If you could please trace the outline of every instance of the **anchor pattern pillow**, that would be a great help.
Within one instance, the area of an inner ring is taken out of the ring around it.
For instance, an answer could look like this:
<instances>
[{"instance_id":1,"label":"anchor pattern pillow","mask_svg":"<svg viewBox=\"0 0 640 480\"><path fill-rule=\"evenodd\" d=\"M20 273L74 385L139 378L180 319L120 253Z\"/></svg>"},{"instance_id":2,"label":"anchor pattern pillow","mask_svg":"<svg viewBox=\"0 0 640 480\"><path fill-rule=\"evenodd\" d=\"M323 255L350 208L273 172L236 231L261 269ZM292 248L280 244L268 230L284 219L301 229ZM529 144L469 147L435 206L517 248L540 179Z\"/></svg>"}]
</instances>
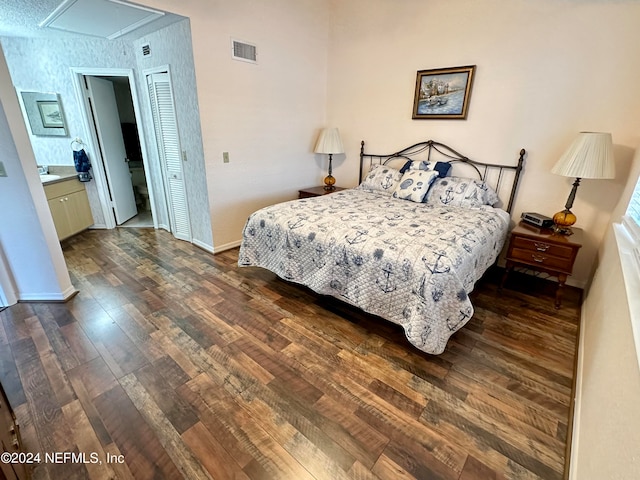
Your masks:
<instances>
[{"instance_id":1,"label":"anchor pattern pillow","mask_svg":"<svg viewBox=\"0 0 640 480\"><path fill-rule=\"evenodd\" d=\"M399 182L402 176L402 174L397 169L383 165L374 165L360 185L357 188L362 190L384 192L390 195L394 192L396 186Z\"/></svg>"},{"instance_id":2,"label":"anchor pattern pillow","mask_svg":"<svg viewBox=\"0 0 640 480\"><path fill-rule=\"evenodd\" d=\"M496 192L488 185L483 181L468 178L458 177L446 177L435 180L424 199L425 203L438 206L442 205L474 208L486 205L494 205L499 202L499 198Z\"/></svg>"},{"instance_id":3,"label":"anchor pattern pillow","mask_svg":"<svg viewBox=\"0 0 640 480\"><path fill-rule=\"evenodd\" d=\"M415 202L422 202L424 197L432 183L438 176L438 172L433 170L413 169L415 170L410 169L404 173L399 183L397 184L393 193L393 197L396 198L408 200Z\"/></svg>"}]
</instances>

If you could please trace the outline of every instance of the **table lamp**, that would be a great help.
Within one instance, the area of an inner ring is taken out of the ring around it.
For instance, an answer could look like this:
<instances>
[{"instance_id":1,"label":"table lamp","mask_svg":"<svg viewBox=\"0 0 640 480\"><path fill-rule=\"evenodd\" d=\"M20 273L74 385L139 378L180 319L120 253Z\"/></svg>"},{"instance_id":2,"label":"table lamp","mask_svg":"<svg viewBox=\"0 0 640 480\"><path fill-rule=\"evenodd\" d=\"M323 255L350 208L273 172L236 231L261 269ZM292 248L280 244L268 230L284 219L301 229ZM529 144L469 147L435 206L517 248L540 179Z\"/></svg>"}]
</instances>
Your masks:
<instances>
[{"instance_id":1,"label":"table lamp","mask_svg":"<svg viewBox=\"0 0 640 480\"><path fill-rule=\"evenodd\" d=\"M314 152L317 153L329 155L329 161L328 174L324 181L325 184L324 189L327 191L335 190L335 179L332 175L332 155L337 154L344 153L343 145L340 137L338 128L324 128L321 132L315 147Z\"/></svg>"},{"instance_id":2,"label":"table lamp","mask_svg":"<svg viewBox=\"0 0 640 480\"><path fill-rule=\"evenodd\" d=\"M612 138L610 133L588 132L580 132L578 136L550 171L555 174L576 178L564 209L553 216L553 220L555 225L554 230L559 233L568 235L572 234L571 227L576 221L576 217L571 211L578 187L581 179L614 179L615 173Z\"/></svg>"}]
</instances>

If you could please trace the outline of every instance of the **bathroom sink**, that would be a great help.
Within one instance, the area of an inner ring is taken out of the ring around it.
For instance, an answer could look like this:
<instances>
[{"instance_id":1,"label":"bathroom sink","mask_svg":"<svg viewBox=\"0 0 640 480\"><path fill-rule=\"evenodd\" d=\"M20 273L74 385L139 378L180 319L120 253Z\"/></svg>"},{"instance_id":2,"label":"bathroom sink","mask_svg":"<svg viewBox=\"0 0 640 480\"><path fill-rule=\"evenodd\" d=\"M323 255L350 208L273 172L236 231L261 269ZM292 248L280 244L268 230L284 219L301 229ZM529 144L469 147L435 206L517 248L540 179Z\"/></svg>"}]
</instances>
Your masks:
<instances>
[{"instance_id":1,"label":"bathroom sink","mask_svg":"<svg viewBox=\"0 0 640 480\"><path fill-rule=\"evenodd\" d=\"M41 174L40 177L42 183L43 183L61 178L60 175L50 174Z\"/></svg>"}]
</instances>

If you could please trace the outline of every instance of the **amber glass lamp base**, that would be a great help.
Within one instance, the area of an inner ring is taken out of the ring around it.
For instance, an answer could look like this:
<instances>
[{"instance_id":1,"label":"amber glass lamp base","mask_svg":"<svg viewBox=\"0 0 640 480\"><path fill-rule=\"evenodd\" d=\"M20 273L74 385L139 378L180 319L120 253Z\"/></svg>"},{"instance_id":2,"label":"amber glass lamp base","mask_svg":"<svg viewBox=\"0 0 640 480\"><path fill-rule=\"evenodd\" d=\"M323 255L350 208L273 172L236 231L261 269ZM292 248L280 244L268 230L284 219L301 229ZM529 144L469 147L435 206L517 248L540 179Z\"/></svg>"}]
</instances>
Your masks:
<instances>
[{"instance_id":1,"label":"amber glass lamp base","mask_svg":"<svg viewBox=\"0 0 640 480\"><path fill-rule=\"evenodd\" d=\"M553 216L554 226L554 232L566 235L570 235L573 233L571 227L576 221L576 216L568 209L566 209L557 213Z\"/></svg>"},{"instance_id":2,"label":"amber glass lamp base","mask_svg":"<svg viewBox=\"0 0 640 480\"><path fill-rule=\"evenodd\" d=\"M327 191L331 191L335 190L335 185L336 181L334 177L332 175L328 175L324 180L325 185L323 189Z\"/></svg>"}]
</instances>

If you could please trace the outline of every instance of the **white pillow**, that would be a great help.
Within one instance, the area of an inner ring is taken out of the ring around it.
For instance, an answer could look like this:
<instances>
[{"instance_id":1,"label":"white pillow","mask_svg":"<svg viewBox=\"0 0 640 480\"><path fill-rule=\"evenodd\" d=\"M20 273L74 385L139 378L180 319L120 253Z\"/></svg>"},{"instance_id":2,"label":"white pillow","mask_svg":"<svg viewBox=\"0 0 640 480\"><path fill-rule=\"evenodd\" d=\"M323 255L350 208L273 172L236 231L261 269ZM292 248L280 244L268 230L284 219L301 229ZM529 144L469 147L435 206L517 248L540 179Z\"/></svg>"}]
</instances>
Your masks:
<instances>
[{"instance_id":1,"label":"white pillow","mask_svg":"<svg viewBox=\"0 0 640 480\"><path fill-rule=\"evenodd\" d=\"M393 195L394 198L409 200L415 202L421 203L430 186L438 176L438 172L433 170L407 170L403 175L400 181L395 188Z\"/></svg>"},{"instance_id":2,"label":"white pillow","mask_svg":"<svg viewBox=\"0 0 640 480\"><path fill-rule=\"evenodd\" d=\"M494 205L499 201L499 197L495 191L483 181L468 178L456 177L447 177L445 178L440 178L435 182L425 198L425 203L440 206L458 206L470 208L474 208L484 205Z\"/></svg>"},{"instance_id":3,"label":"white pillow","mask_svg":"<svg viewBox=\"0 0 640 480\"><path fill-rule=\"evenodd\" d=\"M396 186L399 182L402 176L402 175L397 169L383 165L374 165L360 185L356 188L371 191L385 192L390 195L393 193Z\"/></svg>"},{"instance_id":4,"label":"white pillow","mask_svg":"<svg viewBox=\"0 0 640 480\"><path fill-rule=\"evenodd\" d=\"M434 169L430 166L430 162L426 161L412 161L409 167L409 170L432 170Z\"/></svg>"}]
</instances>

